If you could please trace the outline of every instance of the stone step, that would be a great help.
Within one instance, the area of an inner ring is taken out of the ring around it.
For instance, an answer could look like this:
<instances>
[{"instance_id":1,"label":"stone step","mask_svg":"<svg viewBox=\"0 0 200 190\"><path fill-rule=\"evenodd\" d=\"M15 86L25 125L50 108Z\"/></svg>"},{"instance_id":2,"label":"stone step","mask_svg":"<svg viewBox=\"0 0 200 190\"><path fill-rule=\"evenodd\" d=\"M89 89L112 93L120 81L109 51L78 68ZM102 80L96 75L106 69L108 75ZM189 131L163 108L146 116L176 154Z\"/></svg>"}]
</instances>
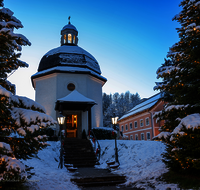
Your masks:
<instances>
[{"instance_id":1,"label":"stone step","mask_svg":"<svg viewBox=\"0 0 200 190\"><path fill-rule=\"evenodd\" d=\"M125 176L104 176L106 177L101 177L85 178L77 178L71 179L71 181L76 183L79 186L84 187L88 187L105 186L113 186L118 184L125 183L126 181Z\"/></svg>"},{"instance_id":2,"label":"stone step","mask_svg":"<svg viewBox=\"0 0 200 190\"><path fill-rule=\"evenodd\" d=\"M95 153L94 154L93 148L89 140L84 139L80 139L70 138L72 139L66 138L68 139L65 139L63 147L64 149L64 162L67 164L72 164L76 167L91 167L95 165L97 161Z\"/></svg>"}]
</instances>

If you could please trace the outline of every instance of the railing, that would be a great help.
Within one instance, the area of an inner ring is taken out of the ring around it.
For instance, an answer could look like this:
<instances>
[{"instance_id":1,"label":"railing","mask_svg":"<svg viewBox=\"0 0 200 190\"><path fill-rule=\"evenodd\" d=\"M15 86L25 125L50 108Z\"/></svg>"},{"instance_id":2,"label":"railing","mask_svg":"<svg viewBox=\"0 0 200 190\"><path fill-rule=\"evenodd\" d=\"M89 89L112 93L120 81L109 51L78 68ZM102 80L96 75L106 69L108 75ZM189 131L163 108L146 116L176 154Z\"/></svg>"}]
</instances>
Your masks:
<instances>
[{"instance_id":1,"label":"railing","mask_svg":"<svg viewBox=\"0 0 200 190\"><path fill-rule=\"evenodd\" d=\"M90 142L92 143L93 149L97 158L97 162L98 161L100 160L101 148L99 143L92 129L91 131L90 129L89 134Z\"/></svg>"}]
</instances>

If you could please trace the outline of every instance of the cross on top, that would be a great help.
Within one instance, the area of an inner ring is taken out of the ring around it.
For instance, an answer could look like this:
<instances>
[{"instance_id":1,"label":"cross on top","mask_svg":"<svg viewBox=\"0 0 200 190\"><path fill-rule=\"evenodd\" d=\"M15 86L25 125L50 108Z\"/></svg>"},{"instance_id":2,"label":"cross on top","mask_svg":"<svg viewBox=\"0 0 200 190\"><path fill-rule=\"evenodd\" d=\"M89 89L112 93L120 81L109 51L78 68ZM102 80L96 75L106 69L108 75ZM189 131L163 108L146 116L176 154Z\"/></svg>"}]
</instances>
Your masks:
<instances>
[{"instance_id":1,"label":"cross on top","mask_svg":"<svg viewBox=\"0 0 200 190\"><path fill-rule=\"evenodd\" d=\"M67 24L71 24L70 21L71 16L68 17L69 23Z\"/></svg>"}]
</instances>

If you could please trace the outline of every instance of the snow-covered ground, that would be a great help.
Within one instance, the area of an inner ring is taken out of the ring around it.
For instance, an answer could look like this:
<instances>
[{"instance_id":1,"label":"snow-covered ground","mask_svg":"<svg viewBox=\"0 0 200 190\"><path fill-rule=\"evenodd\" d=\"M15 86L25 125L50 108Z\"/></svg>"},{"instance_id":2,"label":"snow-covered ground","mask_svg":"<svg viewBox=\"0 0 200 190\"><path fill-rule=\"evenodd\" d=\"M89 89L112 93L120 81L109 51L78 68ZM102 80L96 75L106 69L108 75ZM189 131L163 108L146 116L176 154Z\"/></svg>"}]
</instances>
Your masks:
<instances>
[{"instance_id":1,"label":"snow-covered ground","mask_svg":"<svg viewBox=\"0 0 200 190\"><path fill-rule=\"evenodd\" d=\"M144 141L122 140L118 140L117 143L119 154L118 152L119 157L120 167L112 171L114 173L121 174L125 175L127 180L126 185L134 184L135 188L136 187L151 189L149 185L156 187L152 189L167 189L168 187L173 188L177 188L177 185L171 184L166 184L161 181L157 181L156 178L167 171L165 166L161 159L162 159L161 154L165 151L165 147L163 143L156 141ZM114 150L115 146L114 140L100 140L99 142L101 146L101 158L100 163L101 165L97 167L103 168L107 167L106 161L115 160L115 154Z\"/></svg>"},{"instance_id":2,"label":"snow-covered ground","mask_svg":"<svg viewBox=\"0 0 200 190\"><path fill-rule=\"evenodd\" d=\"M65 167L62 169L58 168L58 164L59 164L55 159L59 160L59 156L60 152L59 153L60 146L60 142L54 142L48 141L48 144L52 145L38 152L38 158L35 158L27 160L23 160L23 163L29 166L29 167L33 167L35 168L30 171L36 174L31 177L32 178L28 180L29 186L31 186L30 190L32 189L35 190L71 190L75 190L79 189L77 186L71 183L70 179L72 175Z\"/></svg>"},{"instance_id":3,"label":"snow-covered ground","mask_svg":"<svg viewBox=\"0 0 200 190\"><path fill-rule=\"evenodd\" d=\"M165 148L161 142L149 141L138 141L122 140L118 140L119 160L121 166L117 169L111 171L118 174L123 174L127 176L127 180L126 185L130 185L133 184L138 187L143 187L147 189L151 189L149 185L150 184L156 187L152 189L166 189L169 187L173 189L177 188L177 185L171 184L166 184L163 182L156 181L156 178L160 176L163 173L167 171L164 164L161 160L161 153L163 153ZM67 168L58 169L58 163L55 159L59 160L59 152L60 142L47 142L52 145L46 148L46 149L39 151L38 155L39 159L35 158L29 160L23 161L26 165L34 167L35 168L31 171L35 173L28 183L30 183L33 187L33 189L42 190L46 189L51 190L55 189L58 190L72 190L80 189L75 185L70 182L72 174L65 169ZM103 168L107 167L106 161L114 160L114 146L115 148L114 140L101 140L100 143L102 151L101 152L101 156L100 165L95 167Z\"/></svg>"}]
</instances>

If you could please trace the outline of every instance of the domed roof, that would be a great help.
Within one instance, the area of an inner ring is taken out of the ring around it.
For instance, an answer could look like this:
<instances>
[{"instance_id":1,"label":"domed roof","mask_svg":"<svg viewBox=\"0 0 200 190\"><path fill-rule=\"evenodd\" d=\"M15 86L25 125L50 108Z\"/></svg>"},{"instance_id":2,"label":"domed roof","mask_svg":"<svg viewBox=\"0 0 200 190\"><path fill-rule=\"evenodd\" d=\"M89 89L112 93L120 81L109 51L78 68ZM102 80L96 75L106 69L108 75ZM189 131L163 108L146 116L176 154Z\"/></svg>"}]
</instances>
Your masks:
<instances>
[{"instance_id":1,"label":"domed roof","mask_svg":"<svg viewBox=\"0 0 200 190\"><path fill-rule=\"evenodd\" d=\"M78 32L78 31L75 26L70 23L66 24L68 25L65 25L61 31L68 29L72 29Z\"/></svg>"},{"instance_id":2,"label":"domed roof","mask_svg":"<svg viewBox=\"0 0 200 190\"><path fill-rule=\"evenodd\" d=\"M79 67L83 68L87 68L97 73L97 74L101 74L101 71L98 63L96 59L89 53L80 47L79 46L75 46L63 45L62 46L55 48L51 50L44 55L41 60L38 68L38 72L54 67L59 66L68 66L77 67L77 71Z\"/></svg>"}]
</instances>

